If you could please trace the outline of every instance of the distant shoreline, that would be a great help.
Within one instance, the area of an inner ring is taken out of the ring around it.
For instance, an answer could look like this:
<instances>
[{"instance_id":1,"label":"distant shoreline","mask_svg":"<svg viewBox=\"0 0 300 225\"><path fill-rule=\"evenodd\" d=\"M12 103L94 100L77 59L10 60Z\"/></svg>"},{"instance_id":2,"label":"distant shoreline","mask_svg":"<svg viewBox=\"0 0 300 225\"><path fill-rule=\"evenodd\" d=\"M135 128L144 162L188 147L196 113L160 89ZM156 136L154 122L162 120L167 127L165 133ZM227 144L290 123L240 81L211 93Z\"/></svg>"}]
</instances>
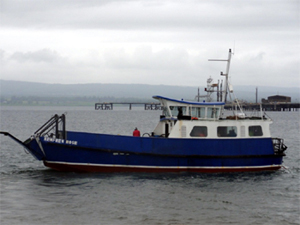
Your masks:
<instances>
[{"instance_id":1,"label":"distant shoreline","mask_svg":"<svg viewBox=\"0 0 300 225\"><path fill-rule=\"evenodd\" d=\"M206 95L206 93L202 82L202 86L194 85L196 86L183 86L161 85L133 84L103 84L99 83L91 84L72 84L68 85L56 84L51 84L28 82L14 81L0 80L1 88L0 93L1 99L0 104L3 104L3 97L5 101L10 98L23 98L22 101L53 101L53 100L65 103L71 99L71 101L81 105L85 102L90 102L94 103L99 102L123 102L128 101L132 102L141 101L152 101L152 95L159 95L179 99L194 100L199 91L199 95ZM234 85L233 88L235 95L240 101L251 102L256 102L256 87L258 91L258 101L260 102L262 98L266 99L270 96L277 95L290 96L292 102L300 102L300 89L296 87L283 88L285 87L255 86L242 86ZM212 93L212 98L216 99L216 93Z\"/></svg>"},{"instance_id":2,"label":"distant shoreline","mask_svg":"<svg viewBox=\"0 0 300 225\"><path fill-rule=\"evenodd\" d=\"M96 97L56 97L26 96L22 96L2 97L1 95L0 102L0 106L89 106L94 107L95 103L102 102L152 102L156 100L150 99L125 98L103 97L104 98Z\"/></svg>"}]
</instances>

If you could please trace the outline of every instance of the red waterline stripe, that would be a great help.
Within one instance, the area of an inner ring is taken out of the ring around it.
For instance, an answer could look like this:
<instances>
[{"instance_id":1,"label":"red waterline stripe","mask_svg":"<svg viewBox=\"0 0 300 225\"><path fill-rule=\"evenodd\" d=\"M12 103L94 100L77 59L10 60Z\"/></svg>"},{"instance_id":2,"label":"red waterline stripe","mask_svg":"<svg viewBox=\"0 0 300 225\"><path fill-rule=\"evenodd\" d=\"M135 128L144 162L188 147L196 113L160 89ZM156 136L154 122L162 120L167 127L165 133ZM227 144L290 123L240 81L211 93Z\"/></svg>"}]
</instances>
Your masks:
<instances>
[{"instance_id":1,"label":"red waterline stripe","mask_svg":"<svg viewBox=\"0 0 300 225\"><path fill-rule=\"evenodd\" d=\"M264 171L269 170L277 170L281 168L281 165L256 166L250 167L160 167L150 166L152 167L144 166L133 166L113 165L81 164L72 163L56 162L50 162L44 161L44 165L55 170L61 171L78 172L102 172L106 173L117 172L155 172L159 173L166 172L192 172L207 173L230 172Z\"/></svg>"}]
</instances>

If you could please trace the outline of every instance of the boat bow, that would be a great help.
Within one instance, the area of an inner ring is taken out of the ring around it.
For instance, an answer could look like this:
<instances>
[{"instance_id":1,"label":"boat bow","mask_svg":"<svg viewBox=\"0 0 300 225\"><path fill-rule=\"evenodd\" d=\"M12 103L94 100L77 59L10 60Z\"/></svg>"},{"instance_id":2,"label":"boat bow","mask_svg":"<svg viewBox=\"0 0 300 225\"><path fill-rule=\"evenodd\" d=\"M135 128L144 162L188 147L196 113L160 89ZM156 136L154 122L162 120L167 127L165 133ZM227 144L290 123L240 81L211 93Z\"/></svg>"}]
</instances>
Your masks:
<instances>
[{"instance_id":1,"label":"boat bow","mask_svg":"<svg viewBox=\"0 0 300 225\"><path fill-rule=\"evenodd\" d=\"M35 145L38 145L38 141L33 136L29 138L25 141L23 142L13 135L8 132L2 131L0 131L0 134L2 134L9 137L16 142L22 146L29 152L37 159L39 160L43 160L45 158L45 154L40 147L38 148L34 148Z\"/></svg>"}]
</instances>

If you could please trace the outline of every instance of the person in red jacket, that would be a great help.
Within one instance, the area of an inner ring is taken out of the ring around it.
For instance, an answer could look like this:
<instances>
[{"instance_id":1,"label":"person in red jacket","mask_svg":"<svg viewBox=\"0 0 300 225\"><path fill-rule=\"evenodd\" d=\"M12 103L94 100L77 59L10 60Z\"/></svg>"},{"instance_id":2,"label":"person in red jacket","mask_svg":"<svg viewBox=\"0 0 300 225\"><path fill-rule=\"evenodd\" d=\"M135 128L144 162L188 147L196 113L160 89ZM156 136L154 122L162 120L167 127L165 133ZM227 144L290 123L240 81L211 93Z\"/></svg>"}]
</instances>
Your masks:
<instances>
[{"instance_id":1,"label":"person in red jacket","mask_svg":"<svg viewBox=\"0 0 300 225\"><path fill-rule=\"evenodd\" d=\"M140 132L136 127L135 130L133 132L133 136L138 137L140 137Z\"/></svg>"}]
</instances>

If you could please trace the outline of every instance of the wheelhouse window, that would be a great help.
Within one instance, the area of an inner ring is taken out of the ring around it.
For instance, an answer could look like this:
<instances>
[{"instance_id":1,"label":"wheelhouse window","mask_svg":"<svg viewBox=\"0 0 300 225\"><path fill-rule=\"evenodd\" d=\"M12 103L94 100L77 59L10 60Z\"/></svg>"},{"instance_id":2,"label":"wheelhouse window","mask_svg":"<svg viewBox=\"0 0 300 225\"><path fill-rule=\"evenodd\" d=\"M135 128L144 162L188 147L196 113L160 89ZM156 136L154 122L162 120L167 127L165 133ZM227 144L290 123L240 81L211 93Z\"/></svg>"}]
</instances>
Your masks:
<instances>
[{"instance_id":1,"label":"wheelhouse window","mask_svg":"<svg viewBox=\"0 0 300 225\"><path fill-rule=\"evenodd\" d=\"M205 107L191 107L190 111L191 115L191 117L204 118L205 118Z\"/></svg>"},{"instance_id":2,"label":"wheelhouse window","mask_svg":"<svg viewBox=\"0 0 300 225\"><path fill-rule=\"evenodd\" d=\"M176 116L177 118L178 114L182 113L180 114L182 115L186 115L186 107L178 106L171 106L169 107L171 112L172 116Z\"/></svg>"},{"instance_id":3,"label":"wheelhouse window","mask_svg":"<svg viewBox=\"0 0 300 225\"><path fill-rule=\"evenodd\" d=\"M207 137L207 127L205 126L194 126L190 134L191 137Z\"/></svg>"},{"instance_id":4,"label":"wheelhouse window","mask_svg":"<svg viewBox=\"0 0 300 225\"><path fill-rule=\"evenodd\" d=\"M218 118L219 116L219 112L220 108L208 107L207 110L207 118Z\"/></svg>"},{"instance_id":5,"label":"wheelhouse window","mask_svg":"<svg viewBox=\"0 0 300 225\"><path fill-rule=\"evenodd\" d=\"M235 126L221 126L217 127L217 133L218 137L236 137L237 135L237 127Z\"/></svg>"},{"instance_id":6,"label":"wheelhouse window","mask_svg":"<svg viewBox=\"0 0 300 225\"><path fill-rule=\"evenodd\" d=\"M167 107L163 107L163 113L166 117L170 117L170 115Z\"/></svg>"},{"instance_id":7,"label":"wheelhouse window","mask_svg":"<svg viewBox=\"0 0 300 225\"><path fill-rule=\"evenodd\" d=\"M249 136L263 136L263 134L261 126L249 126Z\"/></svg>"}]
</instances>

